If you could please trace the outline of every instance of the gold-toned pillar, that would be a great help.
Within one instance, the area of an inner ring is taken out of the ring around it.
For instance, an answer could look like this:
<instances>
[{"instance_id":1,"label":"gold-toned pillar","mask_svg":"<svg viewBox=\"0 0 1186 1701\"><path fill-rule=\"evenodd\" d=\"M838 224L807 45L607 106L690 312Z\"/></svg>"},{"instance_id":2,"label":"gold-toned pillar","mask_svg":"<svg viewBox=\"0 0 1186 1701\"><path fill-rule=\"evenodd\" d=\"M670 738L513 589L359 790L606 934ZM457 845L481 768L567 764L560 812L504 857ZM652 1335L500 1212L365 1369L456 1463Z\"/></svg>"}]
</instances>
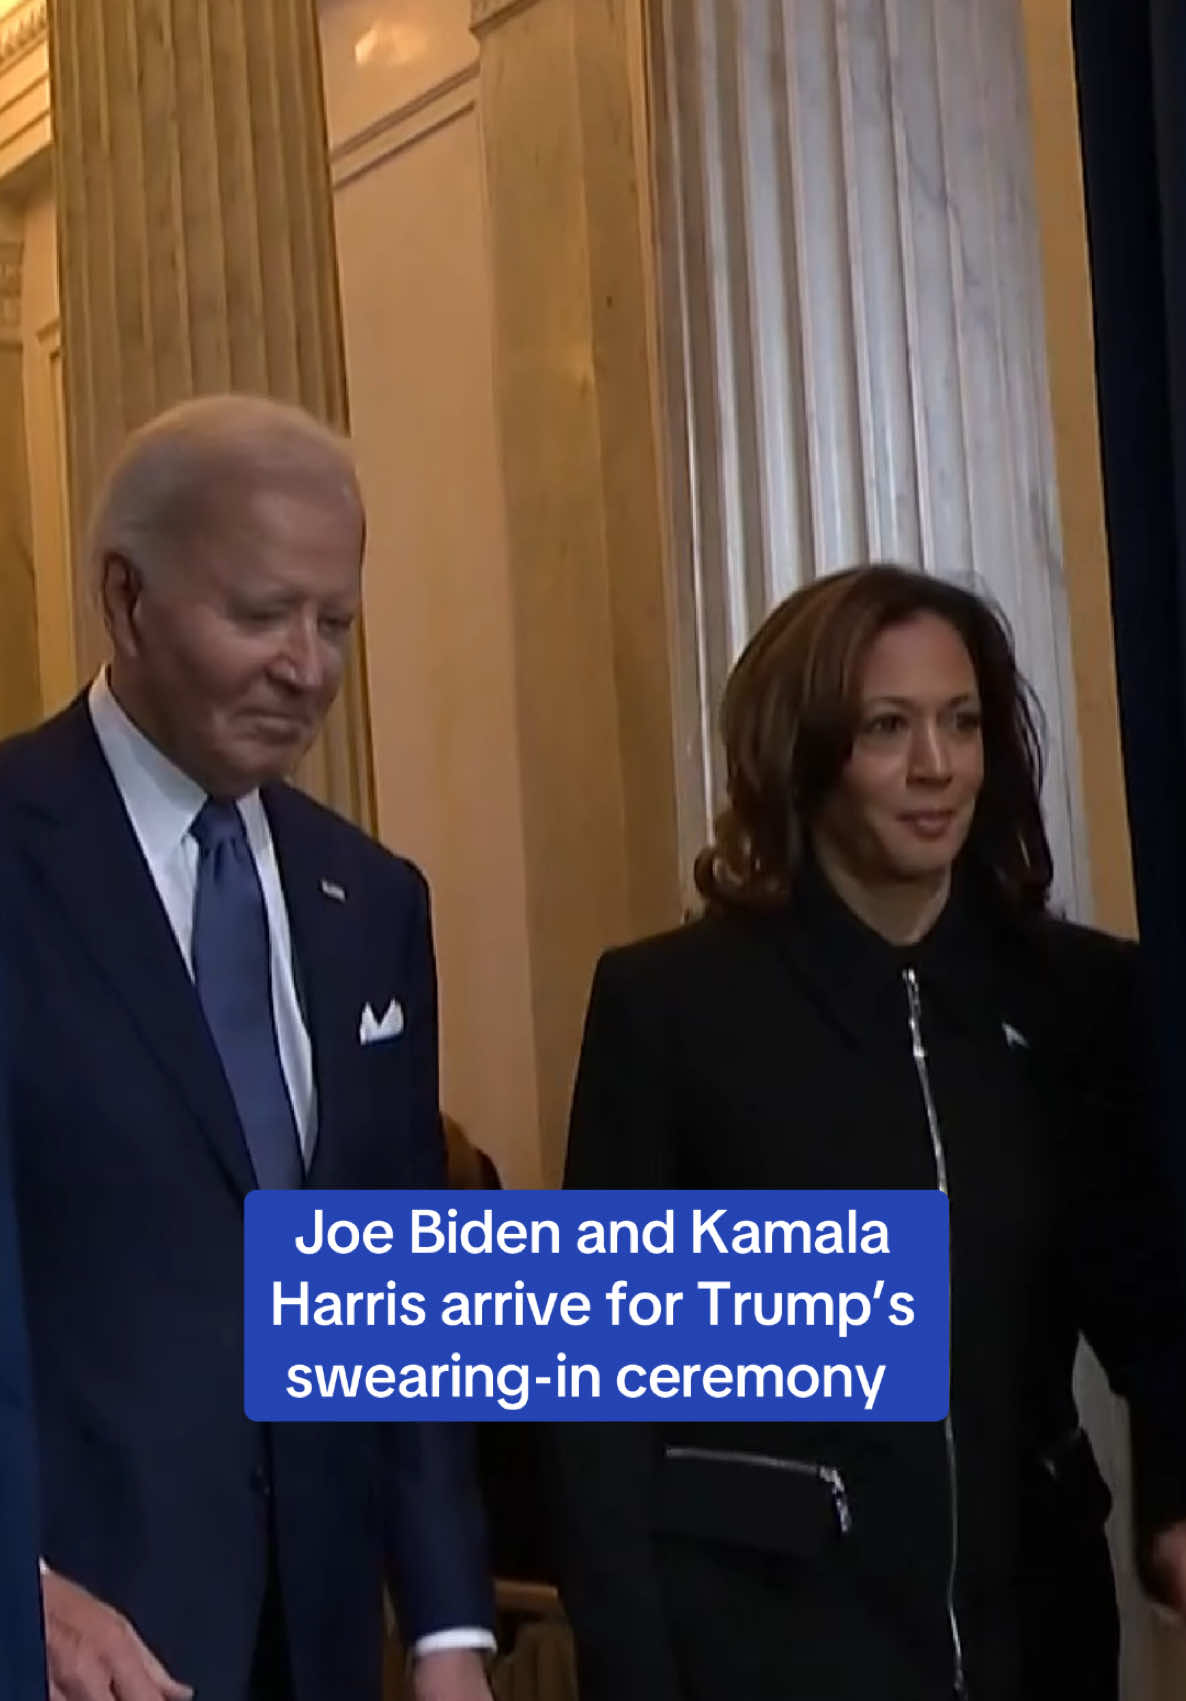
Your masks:
<instances>
[{"instance_id":1,"label":"gold-toned pillar","mask_svg":"<svg viewBox=\"0 0 1186 1701\"><path fill-rule=\"evenodd\" d=\"M1132 937L1137 931L1120 731L1110 594L1110 577L1097 398L1091 285L1071 11L1036 0L1023 0L1021 11L1030 88L1037 214L1041 244L1047 356L1074 679L1092 879L1093 919L1100 926Z\"/></svg>"},{"instance_id":2,"label":"gold-toned pillar","mask_svg":"<svg viewBox=\"0 0 1186 1701\"><path fill-rule=\"evenodd\" d=\"M169 404L194 394L233 389L293 400L336 426L347 422L332 206L314 0L53 0L50 21L71 517L75 553L103 472L128 431ZM309 790L367 828L374 818L361 639L335 712L300 776ZM84 679L102 654L93 597L80 585L76 636L80 675Z\"/></svg>"},{"instance_id":3,"label":"gold-toned pillar","mask_svg":"<svg viewBox=\"0 0 1186 1701\"><path fill-rule=\"evenodd\" d=\"M559 1167L572 1075L593 962L606 946L677 921L679 902L670 666L649 306L645 162L636 143L636 0L474 0L472 22L481 46L480 95L494 285L496 387L511 580L533 1007L545 1173Z\"/></svg>"},{"instance_id":4,"label":"gold-toned pillar","mask_svg":"<svg viewBox=\"0 0 1186 1701\"><path fill-rule=\"evenodd\" d=\"M22 279L23 243L21 219L0 208L0 609L0 738L35 725L42 712L38 658L36 591L33 564L31 504L25 430Z\"/></svg>"}]
</instances>

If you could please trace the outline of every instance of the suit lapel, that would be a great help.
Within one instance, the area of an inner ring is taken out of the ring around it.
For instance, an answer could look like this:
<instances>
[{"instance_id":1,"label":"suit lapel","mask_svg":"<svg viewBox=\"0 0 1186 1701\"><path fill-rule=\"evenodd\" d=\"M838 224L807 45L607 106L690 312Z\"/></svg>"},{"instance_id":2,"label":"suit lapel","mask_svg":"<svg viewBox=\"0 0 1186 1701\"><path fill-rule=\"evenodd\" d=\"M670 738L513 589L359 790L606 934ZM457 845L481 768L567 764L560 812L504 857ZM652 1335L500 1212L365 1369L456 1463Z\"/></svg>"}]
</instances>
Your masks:
<instances>
[{"instance_id":1,"label":"suit lapel","mask_svg":"<svg viewBox=\"0 0 1186 1701\"><path fill-rule=\"evenodd\" d=\"M81 699L42 732L45 759L39 766L36 793L23 799L33 880L44 885L57 902L144 1041L196 1119L232 1185L243 1194L256 1184L233 1102L195 992L164 909L92 727L85 699Z\"/></svg>"},{"instance_id":2,"label":"suit lapel","mask_svg":"<svg viewBox=\"0 0 1186 1701\"><path fill-rule=\"evenodd\" d=\"M317 832L317 816L307 801L283 786L264 788L263 797L276 850L291 931L298 988L312 1046L317 1098L317 1139L307 1184L328 1187L343 1185L337 1177L350 1174L350 1142L369 1124L358 1055L359 923L355 911L359 896L350 892L347 872L339 866L336 835Z\"/></svg>"}]
</instances>

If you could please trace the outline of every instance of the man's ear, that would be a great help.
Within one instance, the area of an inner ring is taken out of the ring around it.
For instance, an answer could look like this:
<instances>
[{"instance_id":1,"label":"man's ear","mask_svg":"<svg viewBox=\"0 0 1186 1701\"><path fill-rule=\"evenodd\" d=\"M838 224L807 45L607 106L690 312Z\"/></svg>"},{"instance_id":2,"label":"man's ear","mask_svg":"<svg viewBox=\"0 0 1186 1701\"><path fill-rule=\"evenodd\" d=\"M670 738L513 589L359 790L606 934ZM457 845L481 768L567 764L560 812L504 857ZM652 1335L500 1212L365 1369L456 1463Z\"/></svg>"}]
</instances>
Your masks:
<instances>
[{"instance_id":1,"label":"man's ear","mask_svg":"<svg viewBox=\"0 0 1186 1701\"><path fill-rule=\"evenodd\" d=\"M105 556L100 565L98 587L104 622L112 641L116 654L137 655L140 647L140 637L137 619L143 584L139 570L124 555L113 552Z\"/></svg>"}]
</instances>

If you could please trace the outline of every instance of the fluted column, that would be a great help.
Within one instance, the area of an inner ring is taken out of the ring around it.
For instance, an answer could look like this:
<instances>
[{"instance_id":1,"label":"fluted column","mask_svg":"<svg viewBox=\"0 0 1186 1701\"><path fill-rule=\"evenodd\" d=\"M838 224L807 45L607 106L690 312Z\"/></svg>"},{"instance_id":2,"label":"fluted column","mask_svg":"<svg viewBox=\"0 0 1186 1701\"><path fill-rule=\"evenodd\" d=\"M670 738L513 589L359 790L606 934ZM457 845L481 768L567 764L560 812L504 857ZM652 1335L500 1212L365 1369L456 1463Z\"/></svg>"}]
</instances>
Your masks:
<instances>
[{"instance_id":1,"label":"fluted column","mask_svg":"<svg viewBox=\"0 0 1186 1701\"><path fill-rule=\"evenodd\" d=\"M721 783L720 750L698 731L742 642L772 603L814 576L865 559L892 558L979 584L1003 605L1048 718L1050 763L1045 799L1063 898L1083 913L1090 908L1065 578L1053 450L1027 82L1018 0L654 0L651 14L674 496L675 579L690 689L684 723L698 749L682 784L684 854L702 835Z\"/></svg>"},{"instance_id":2,"label":"fluted column","mask_svg":"<svg viewBox=\"0 0 1186 1701\"><path fill-rule=\"evenodd\" d=\"M24 402L22 306L23 243L20 222L0 211L0 605L5 613L0 629L0 738L34 725L40 717L41 701L38 655L36 594L33 567L32 528Z\"/></svg>"},{"instance_id":3,"label":"fluted column","mask_svg":"<svg viewBox=\"0 0 1186 1701\"><path fill-rule=\"evenodd\" d=\"M318 43L313 0L52 0L51 38L71 516L75 553L103 472L128 431L164 407L192 394L230 389L275 395L341 427L346 421L346 396ZM342 695L300 777L309 790L366 827L374 819L361 639L351 655ZM79 673L84 678L102 653L93 598L81 585L76 599Z\"/></svg>"}]
</instances>

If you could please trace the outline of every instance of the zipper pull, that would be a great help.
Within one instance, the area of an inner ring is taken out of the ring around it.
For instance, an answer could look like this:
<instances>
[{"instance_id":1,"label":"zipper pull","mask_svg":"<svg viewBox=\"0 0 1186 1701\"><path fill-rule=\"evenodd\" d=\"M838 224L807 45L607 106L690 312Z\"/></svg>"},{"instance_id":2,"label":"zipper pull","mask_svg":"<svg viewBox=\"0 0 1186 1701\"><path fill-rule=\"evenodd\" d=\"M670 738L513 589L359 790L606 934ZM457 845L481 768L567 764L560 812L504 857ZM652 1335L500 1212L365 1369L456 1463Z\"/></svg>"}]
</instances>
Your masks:
<instances>
[{"instance_id":1,"label":"zipper pull","mask_svg":"<svg viewBox=\"0 0 1186 1701\"><path fill-rule=\"evenodd\" d=\"M913 1055L916 1063L925 1063L926 1054L921 1021L921 998L915 969L909 968L903 971L903 978L906 986L908 1005L908 1021L910 1030Z\"/></svg>"}]
</instances>

